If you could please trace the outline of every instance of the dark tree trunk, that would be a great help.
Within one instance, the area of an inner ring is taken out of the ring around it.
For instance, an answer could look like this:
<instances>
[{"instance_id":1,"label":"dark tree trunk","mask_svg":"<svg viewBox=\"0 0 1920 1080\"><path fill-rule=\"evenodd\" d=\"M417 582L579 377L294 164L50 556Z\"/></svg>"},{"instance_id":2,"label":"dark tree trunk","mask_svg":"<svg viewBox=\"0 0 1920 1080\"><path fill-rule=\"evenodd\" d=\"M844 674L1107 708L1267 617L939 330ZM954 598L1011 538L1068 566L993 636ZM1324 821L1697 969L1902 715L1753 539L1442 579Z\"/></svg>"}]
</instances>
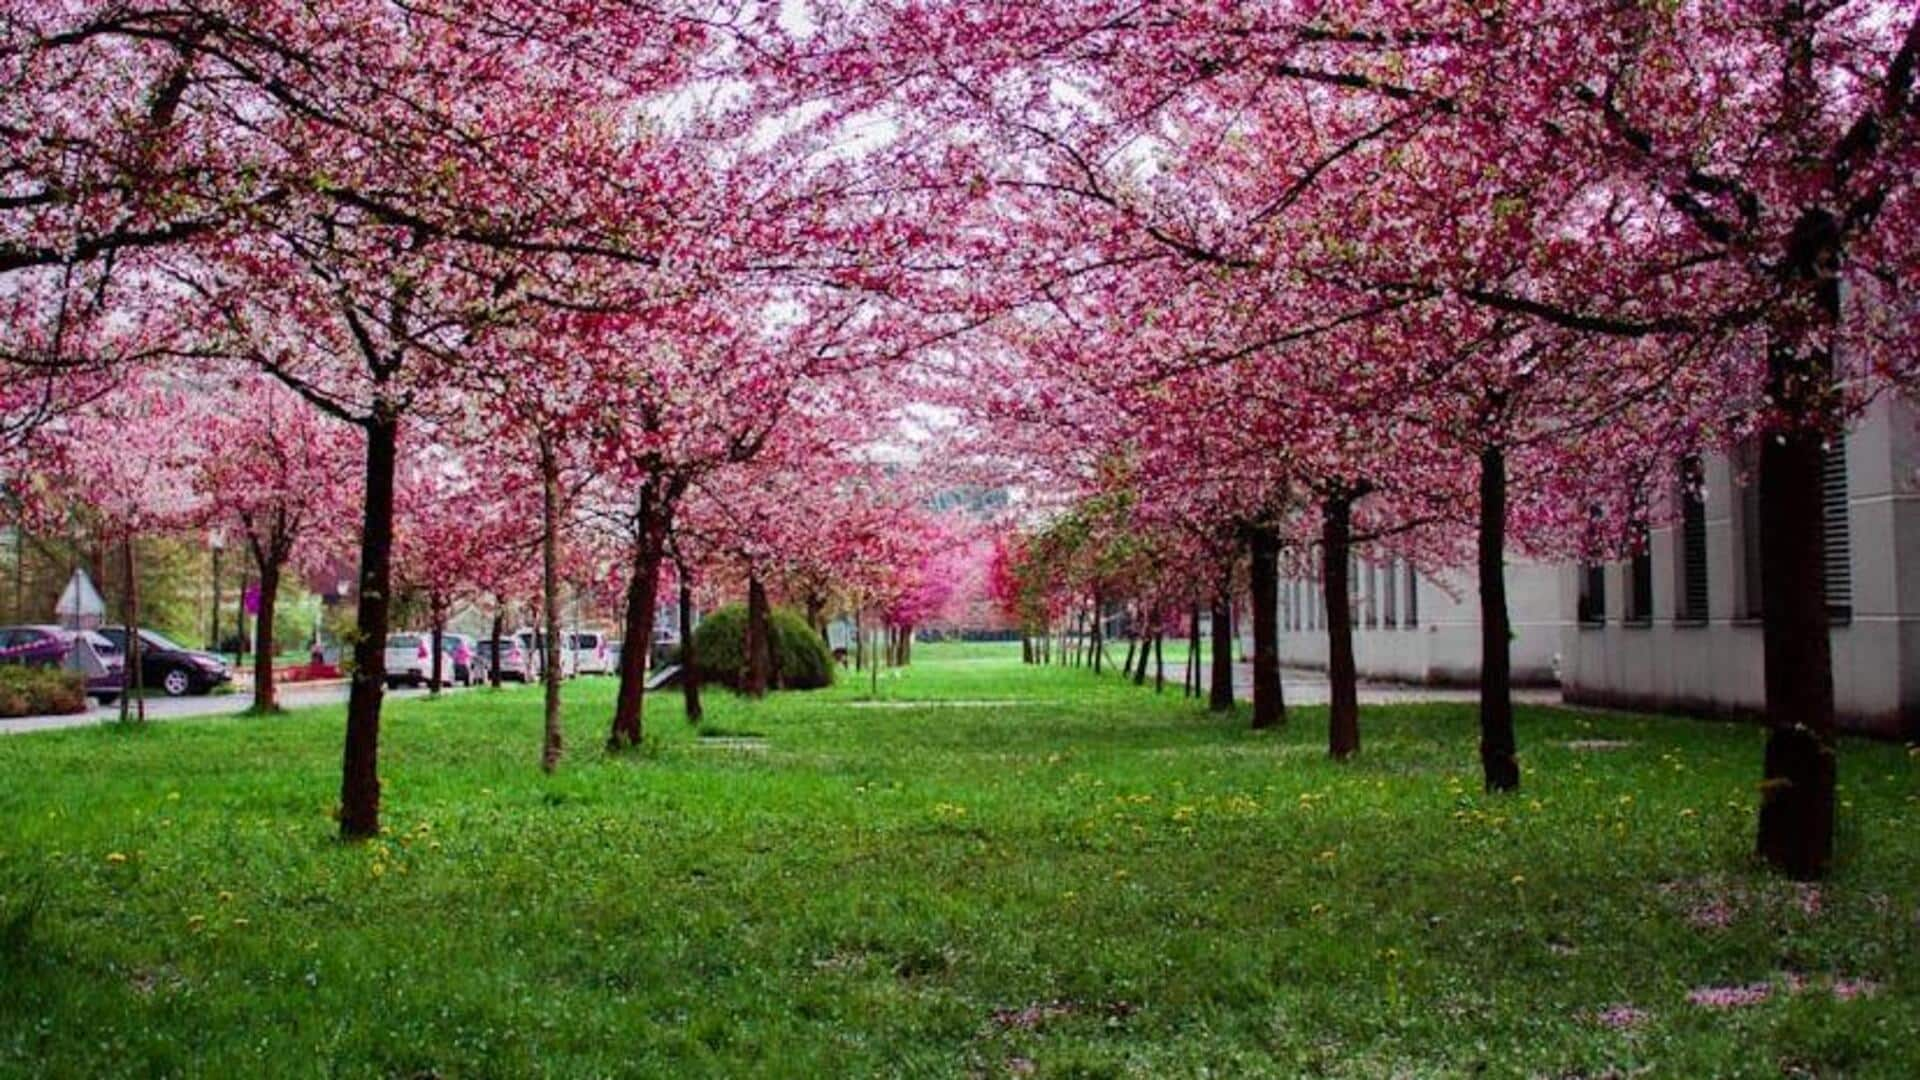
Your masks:
<instances>
[{"instance_id":1,"label":"dark tree trunk","mask_svg":"<svg viewBox=\"0 0 1920 1080\"><path fill-rule=\"evenodd\" d=\"M681 646L681 677L685 715L689 724L699 724L703 718L703 711L697 653L695 644L693 618L693 591L685 566L677 563L676 568L679 581L678 605Z\"/></svg>"},{"instance_id":2,"label":"dark tree trunk","mask_svg":"<svg viewBox=\"0 0 1920 1080\"><path fill-rule=\"evenodd\" d=\"M256 629L253 699L253 711L257 713L278 712L276 683L271 659L276 655L276 645L273 638L278 589L284 564L274 550L261 548L255 545L255 558L260 580L260 598ZM277 539L270 547L277 548Z\"/></svg>"},{"instance_id":3,"label":"dark tree trunk","mask_svg":"<svg viewBox=\"0 0 1920 1080\"><path fill-rule=\"evenodd\" d=\"M1815 210L1802 217L1789 244L1785 273L1790 290L1806 298L1807 326L1773 326L1768 365L1768 393L1787 418L1782 430L1766 432L1760 459L1761 573L1767 738L1756 847L1758 854L1782 873L1799 881L1822 878L1831 867L1837 774L1830 622L1825 600L1822 477L1825 439L1840 437L1832 420L1833 372L1831 342L1839 322L1838 225L1826 211Z\"/></svg>"},{"instance_id":4,"label":"dark tree trunk","mask_svg":"<svg viewBox=\"0 0 1920 1080\"><path fill-rule=\"evenodd\" d=\"M360 576L353 675L350 692L343 763L340 821L343 839L361 839L375 837L379 831L378 739L386 673L384 655L390 622L395 463L397 459L398 419L382 405L366 427L363 528L360 553Z\"/></svg>"},{"instance_id":5,"label":"dark tree trunk","mask_svg":"<svg viewBox=\"0 0 1920 1080\"><path fill-rule=\"evenodd\" d=\"M430 630L430 645L432 652L430 668L429 689L430 697L439 697L444 681L444 628L446 616L443 603L436 600L431 603L432 623Z\"/></svg>"},{"instance_id":6,"label":"dark tree trunk","mask_svg":"<svg viewBox=\"0 0 1920 1080\"><path fill-rule=\"evenodd\" d=\"M549 774L555 771L564 751L564 739L561 714L563 665L560 658L560 543L561 481L557 455L549 437L543 434L539 444L542 482L542 589L545 641L543 664L543 744L540 767Z\"/></svg>"},{"instance_id":7,"label":"dark tree trunk","mask_svg":"<svg viewBox=\"0 0 1920 1080\"><path fill-rule=\"evenodd\" d=\"M830 638L824 615L824 602L818 594L810 590L805 597L805 616L808 626L819 635L823 643L830 644Z\"/></svg>"},{"instance_id":8,"label":"dark tree trunk","mask_svg":"<svg viewBox=\"0 0 1920 1080\"><path fill-rule=\"evenodd\" d=\"M746 668L743 681L743 691L748 697L764 697L774 681L769 622L769 605L765 586L757 576L749 576L747 618L745 636Z\"/></svg>"},{"instance_id":9,"label":"dark tree trunk","mask_svg":"<svg viewBox=\"0 0 1920 1080\"><path fill-rule=\"evenodd\" d=\"M1480 754L1486 791L1513 791L1519 788L1520 778L1511 695L1510 629L1504 572L1504 548L1507 487L1504 448L1492 444L1481 451L1478 571L1482 641L1480 701Z\"/></svg>"},{"instance_id":10,"label":"dark tree trunk","mask_svg":"<svg viewBox=\"0 0 1920 1080\"><path fill-rule=\"evenodd\" d=\"M1093 672L1098 675L1103 673L1104 646L1103 605L1101 595L1096 591L1092 597L1089 649Z\"/></svg>"},{"instance_id":11,"label":"dark tree trunk","mask_svg":"<svg viewBox=\"0 0 1920 1080\"><path fill-rule=\"evenodd\" d=\"M497 602L491 623L491 652L492 662L489 668L489 682L492 687L497 689L502 685L501 662L501 647L504 630L504 605Z\"/></svg>"},{"instance_id":12,"label":"dark tree trunk","mask_svg":"<svg viewBox=\"0 0 1920 1080\"><path fill-rule=\"evenodd\" d=\"M1211 614L1211 661L1209 707L1212 712L1229 712L1234 708L1230 576L1224 576L1216 591Z\"/></svg>"},{"instance_id":13,"label":"dark tree trunk","mask_svg":"<svg viewBox=\"0 0 1920 1080\"><path fill-rule=\"evenodd\" d=\"M123 554L126 576L125 633L127 644L123 670L123 688L121 696L121 721L127 721L130 706L136 721L145 723L144 696L144 665L139 634L139 596L134 537L129 530L123 541Z\"/></svg>"},{"instance_id":14,"label":"dark tree trunk","mask_svg":"<svg viewBox=\"0 0 1920 1080\"><path fill-rule=\"evenodd\" d=\"M1136 630L1134 641L1139 645L1137 666L1132 670L1133 681L1136 686L1143 686L1147 677L1151 650L1151 638L1142 635L1144 631Z\"/></svg>"},{"instance_id":15,"label":"dark tree trunk","mask_svg":"<svg viewBox=\"0 0 1920 1080\"><path fill-rule=\"evenodd\" d=\"M1348 496L1339 495L1327 499L1323 505L1322 566L1323 589L1326 599L1329 654L1328 673L1330 686L1329 751L1334 760L1346 760L1360 749L1356 666L1354 652L1350 572L1352 502Z\"/></svg>"},{"instance_id":16,"label":"dark tree trunk","mask_svg":"<svg viewBox=\"0 0 1920 1080\"><path fill-rule=\"evenodd\" d=\"M1201 605L1196 602L1190 605L1189 620L1189 651L1183 688L1185 696L1197 697L1201 696Z\"/></svg>"},{"instance_id":17,"label":"dark tree trunk","mask_svg":"<svg viewBox=\"0 0 1920 1080\"><path fill-rule=\"evenodd\" d=\"M1163 649L1164 633L1156 632L1153 639L1155 670L1154 680L1156 693L1164 692L1165 678L1165 669Z\"/></svg>"},{"instance_id":18,"label":"dark tree trunk","mask_svg":"<svg viewBox=\"0 0 1920 1080\"><path fill-rule=\"evenodd\" d=\"M640 745L643 737L644 696L649 672L659 574L665 555L665 538L671 511L650 481L643 487L635 524L633 568L628 584L616 708L608 741L610 751Z\"/></svg>"},{"instance_id":19,"label":"dark tree trunk","mask_svg":"<svg viewBox=\"0 0 1920 1080\"><path fill-rule=\"evenodd\" d=\"M1134 672L1137 648L1139 643L1137 633L1128 637L1127 649L1123 662L1123 677L1131 678Z\"/></svg>"},{"instance_id":20,"label":"dark tree trunk","mask_svg":"<svg viewBox=\"0 0 1920 1080\"><path fill-rule=\"evenodd\" d=\"M1034 661L1034 650L1032 637L1023 633L1021 639L1023 665L1032 665Z\"/></svg>"},{"instance_id":21,"label":"dark tree trunk","mask_svg":"<svg viewBox=\"0 0 1920 1080\"><path fill-rule=\"evenodd\" d=\"M1277 642L1278 560L1280 547L1277 533L1269 527L1256 527L1249 532L1250 571L1252 598L1250 616L1253 622L1253 728L1260 729L1280 726L1286 719Z\"/></svg>"}]
</instances>

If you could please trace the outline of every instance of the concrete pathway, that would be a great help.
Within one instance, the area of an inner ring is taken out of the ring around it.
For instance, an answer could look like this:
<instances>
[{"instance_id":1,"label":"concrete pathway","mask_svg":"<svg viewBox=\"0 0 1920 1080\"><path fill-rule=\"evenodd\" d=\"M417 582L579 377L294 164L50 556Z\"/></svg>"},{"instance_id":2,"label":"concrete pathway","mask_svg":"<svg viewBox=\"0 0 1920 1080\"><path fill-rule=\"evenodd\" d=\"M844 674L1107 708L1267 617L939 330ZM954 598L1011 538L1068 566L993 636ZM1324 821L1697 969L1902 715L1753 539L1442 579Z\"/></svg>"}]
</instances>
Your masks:
<instances>
[{"instance_id":1,"label":"concrete pathway","mask_svg":"<svg viewBox=\"0 0 1920 1080\"><path fill-rule=\"evenodd\" d=\"M150 699L145 703L148 720L163 720L230 715L241 713L253 705L251 690L242 690L235 693L195 697ZM103 707L93 703L85 713L0 719L0 735L73 728L112 722L119 718L120 704ZM307 708L346 703L350 685L343 680L308 686L293 684L279 687L279 704L286 709ZM388 698L423 696L428 692L424 689L387 690ZM461 693L463 688L451 687L447 693Z\"/></svg>"},{"instance_id":2,"label":"concrete pathway","mask_svg":"<svg viewBox=\"0 0 1920 1080\"><path fill-rule=\"evenodd\" d=\"M1471 687L1445 687L1369 681L1362 679L1359 688L1359 700L1362 705L1375 705L1426 702L1478 702L1478 689ZM1327 703L1330 698L1329 684L1324 672L1305 669L1286 668L1282 672L1283 697L1287 705L1318 705ZM1559 688L1516 688L1512 696L1516 704L1560 705L1563 701ZM1238 698L1251 701L1252 674L1250 663L1237 663L1235 667L1235 691Z\"/></svg>"}]
</instances>

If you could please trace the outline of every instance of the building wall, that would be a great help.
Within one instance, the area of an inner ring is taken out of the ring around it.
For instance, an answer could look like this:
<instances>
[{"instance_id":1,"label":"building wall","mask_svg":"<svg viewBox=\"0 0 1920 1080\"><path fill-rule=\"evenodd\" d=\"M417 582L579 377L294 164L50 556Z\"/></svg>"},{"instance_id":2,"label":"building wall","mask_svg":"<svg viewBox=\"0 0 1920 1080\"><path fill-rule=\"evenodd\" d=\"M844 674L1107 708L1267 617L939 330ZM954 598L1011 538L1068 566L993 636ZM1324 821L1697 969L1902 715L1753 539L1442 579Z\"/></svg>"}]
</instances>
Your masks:
<instances>
[{"instance_id":1,"label":"building wall","mask_svg":"<svg viewBox=\"0 0 1920 1080\"><path fill-rule=\"evenodd\" d=\"M1436 579L1422 573L1410 582L1407 567L1400 563L1362 563L1355 577L1355 652L1357 669L1363 678L1440 685L1469 685L1477 683L1481 650L1477 593L1471 573ZM1514 634L1511 653L1515 683L1523 685L1552 685L1556 680L1557 655L1573 609L1562 600L1562 572L1556 566L1523 561L1510 563L1506 570L1510 620ZM1280 651L1283 665L1324 670L1328 653L1323 600L1316 581L1288 581L1282 588ZM1414 601L1412 625L1408 621L1410 595Z\"/></svg>"},{"instance_id":2,"label":"building wall","mask_svg":"<svg viewBox=\"0 0 1920 1080\"><path fill-rule=\"evenodd\" d=\"M1761 624L1749 613L1745 525L1739 492L1740 467L1724 455L1704 460L1707 603L1705 620L1678 619L1682 582L1680 529L1671 525L1651 531L1651 617L1634 625L1623 620L1631 573L1627 562L1604 566L1604 621L1590 625L1579 619L1583 567L1515 561L1507 569L1516 682L1561 685L1570 703L1727 716L1757 715L1765 705ZM1920 738L1920 411L1895 399L1876 401L1846 437L1845 514L1849 544L1850 616L1832 630L1836 706L1843 728L1890 737ZM1363 562L1355 583L1355 659L1362 678L1436 684L1474 684L1480 670L1477 601L1470 571L1441 580L1418 577L1417 623L1406 625L1408 582L1404 565L1393 571L1394 625L1389 626L1381 570L1368 574ZM1315 581L1287 581L1282 588L1280 650L1285 665L1324 670L1327 656L1323 601Z\"/></svg>"},{"instance_id":3,"label":"building wall","mask_svg":"<svg viewBox=\"0 0 1920 1080\"><path fill-rule=\"evenodd\" d=\"M1570 702L1724 715L1755 714L1765 705L1761 624L1744 616L1748 584L1741 562L1744 522L1738 508L1737 466L1718 454L1705 461L1708 587L1708 619L1691 625L1677 620L1679 530L1660 527L1651 535L1653 619L1641 626L1622 623L1628 571L1623 563L1604 567L1606 621L1600 625L1570 624L1562 632L1563 688ZM1836 707L1845 728L1889 736L1920 734L1920 485L1915 484L1920 452L1914 411L1902 403L1886 400L1875 403L1847 437L1846 512L1850 545L1851 617L1832 631ZM1563 596L1577 604L1581 568L1563 570Z\"/></svg>"}]
</instances>

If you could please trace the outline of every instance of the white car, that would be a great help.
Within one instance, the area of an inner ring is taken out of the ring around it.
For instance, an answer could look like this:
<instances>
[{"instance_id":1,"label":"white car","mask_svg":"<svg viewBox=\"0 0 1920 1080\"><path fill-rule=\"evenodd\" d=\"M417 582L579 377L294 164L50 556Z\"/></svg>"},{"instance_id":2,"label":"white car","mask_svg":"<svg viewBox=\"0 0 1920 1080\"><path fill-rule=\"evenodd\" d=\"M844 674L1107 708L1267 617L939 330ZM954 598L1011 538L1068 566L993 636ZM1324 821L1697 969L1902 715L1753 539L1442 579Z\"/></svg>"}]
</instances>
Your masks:
<instances>
[{"instance_id":1,"label":"white car","mask_svg":"<svg viewBox=\"0 0 1920 1080\"><path fill-rule=\"evenodd\" d=\"M388 636L385 652L386 684L390 689L402 686L420 687L431 683L433 674L432 664L431 635L419 633L399 633ZM453 659L449 657L443 661L442 679L449 684L454 680Z\"/></svg>"},{"instance_id":2,"label":"white car","mask_svg":"<svg viewBox=\"0 0 1920 1080\"><path fill-rule=\"evenodd\" d=\"M531 652L517 634L503 634L500 640L500 657L493 656L493 640L483 637L477 643L476 652L489 673L497 671L502 681L529 683L537 680L540 667L539 657Z\"/></svg>"},{"instance_id":3,"label":"white car","mask_svg":"<svg viewBox=\"0 0 1920 1080\"><path fill-rule=\"evenodd\" d=\"M575 671L579 674L612 674L615 670L615 661L606 635L596 631L579 631L567 635L568 649L571 655Z\"/></svg>"}]
</instances>

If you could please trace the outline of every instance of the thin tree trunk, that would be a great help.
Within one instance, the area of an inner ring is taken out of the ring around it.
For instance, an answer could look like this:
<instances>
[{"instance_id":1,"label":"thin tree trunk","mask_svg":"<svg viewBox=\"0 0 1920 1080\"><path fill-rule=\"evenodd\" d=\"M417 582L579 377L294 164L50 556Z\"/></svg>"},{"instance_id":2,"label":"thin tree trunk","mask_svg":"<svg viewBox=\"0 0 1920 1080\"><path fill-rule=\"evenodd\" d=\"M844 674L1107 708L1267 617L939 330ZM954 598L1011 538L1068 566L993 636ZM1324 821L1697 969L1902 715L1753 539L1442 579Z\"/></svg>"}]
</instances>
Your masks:
<instances>
[{"instance_id":1,"label":"thin tree trunk","mask_svg":"<svg viewBox=\"0 0 1920 1080\"><path fill-rule=\"evenodd\" d=\"M123 688L121 698L121 721L127 721L130 706L136 721L145 723L144 696L144 665L139 632L139 596L134 535L129 530L123 541L123 553L126 576L126 632L127 650L123 662Z\"/></svg>"},{"instance_id":2,"label":"thin tree trunk","mask_svg":"<svg viewBox=\"0 0 1920 1080\"><path fill-rule=\"evenodd\" d=\"M1197 697L1202 696L1201 606L1197 601L1190 604L1189 615L1188 656L1183 686L1184 696Z\"/></svg>"},{"instance_id":3,"label":"thin tree trunk","mask_svg":"<svg viewBox=\"0 0 1920 1080\"><path fill-rule=\"evenodd\" d=\"M1345 760L1360 750L1356 665L1354 652L1350 573L1352 501L1344 494L1328 498L1323 505L1322 558L1322 584L1326 600L1329 655L1328 670L1330 689L1329 730L1329 754L1336 760Z\"/></svg>"},{"instance_id":4,"label":"thin tree trunk","mask_svg":"<svg viewBox=\"0 0 1920 1080\"><path fill-rule=\"evenodd\" d=\"M1153 639L1153 646L1155 661L1155 693L1160 693L1164 692L1165 678L1165 669L1163 649L1164 632L1156 632Z\"/></svg>"},{"instance_id":5,"label":"thin tree trunk","mask_svg":"<svg viewBox=\"0 0 1920 1080\"><path fill-rule=\"evenodd\" d=\"M1838 225L1829 212L1813 209L1798 222L1783 270L1790 289L1806 298L1811 326L1774 326L1768 365L1768 395L1788 418L1785 430L1767 433L1760 459L1761 575L1767 738L1756 843L1757 853L1779 871L1797 880L1821 879L1831 866L1836 810L1837 760L1830 628L1825 596L1825 557L1822 479L1825 440L1841 437L1831 415L1834 392L1832 341L1840 319Z\"/></svg>"},{"instance_id":6,"label":"thin tree trunk","mask_svg":"<svg viewBox=\"0 0 1920 1080\"><path fill-rule=\"evenodd\" d=\"M748 590L747 618L745 634L746 668L742 691L749 697L764 697L772 685L774 676L770 635L768 599L764 584L757 575L749 577Z\"/></svg>"},{"instance_id":7,"label":"thin tree trunk","mask_svg":"<svg viewBox=\"0 0 1920 1080\"><path fill-rule=\"evenodd\" d=\"M650 480L643 488L636 515L632 572L628 584L616 708L608 741L610 751L639 746L643 737L644 696L649 673L659 573L665 556L665 538L671 510Z\"/></svg>"},{"instance_id":8,"label":"thin tree trunk","mask_svg":"<svg viewBox=\"0 0 1920 1080\"><path fill-rule=\"evenodd\" d=\"M1278 654L1277 625L1279 537L1273 529L1261 526L1249 532L1250 572L1252 597L1250 617L1253 621L1253 728L1260 729L1279 726L1285 722L1286 715Z\"/></svg>"},{"instance_id":9,"label":"thin tree trunk","mask_svg":"<svg viewBox=\"0 0 1920 1080\"><path fill-rule=\"evenodd\" d=\"M1215 595L1211 617L1211 675L1209 709L1216 712L1230 712L1234 707L1230 582L1230 577L1224 575Z\"/></svg>"},{"instance_id":10,"label":"thin tree trunk","mask_svg":"<svg viewBox=\"0 0 1920 1080\"><path fill-rule=\"evenodd\" d=\"M360 577L354 658L343 759L340 823L343 839L361 839L375 837L379 831L378 739L385 684L385 646L390 627L394 491L394 479L398 448L398 420L382 404L366 428L363 527L360 554Z\"/></svg>"},{"instance_id":11,"label":"thin tree trunk","mask_svg":"<svg viewBox=\"0 0 1920 1080\"><path fill-rule=\"evenodd\" d=\"M1478 569L1482 632L1482 663L1480 697L1481 758L1486 791L1517 791L1520 782L1511 694L1510 629L1504 572L1504 541L1506 526L1506 465L1503 447L1490 445L1481 451Z\"/></svg>"},{"instance_id":12,"label":"thin tree trunk","mask_svg":"<svg viewBox=\"0 0 1920 1080\"><path fill-rule=\"evenodd\" d=\"M1123 677L1131 677L1133 673L1138 643L1138 637L1136 633L1128 637L1126 653L1123 662Z\"/></svg>"},{"instance_id":13,"label":"thin tree trunk","mask_svg":"<svg viewBox=\"0 0 1920 1080\"><path fill-rule=\"evenodd\" d=\"M274 556L277 543L265 550L254 544L255 561L260 578L260 604L255 628L256 632L253 703L252 710L257 713L269 713L278 711L276 682L271 658L277 655L273 632L276 617L277 593L284 564Z\"/></svg>"},{"instance_id":14,"label":"thin tree trunk","mask_svg":"<svg viewBox=\"0 0 1920 1080\"><path fill-rule=\"evenodd\" d=\"M1099 675L1103 671L1104 648L1103 603L1097 590L1092 597L1090 641L1091 662L1094 674Z\"/></svg>"},{"instance_id":15,"label":"thin tree trunk","mask_svg":"<svg viewBox=\"0 0 1920 1080\"><path fill-rule=\"evenodd\" d=\"M504 630L504 604L496 599L496 604L491 623L491 652L492 662L489 668L489 684L497 690L502 684L502 659L501 647Z\"/></svg>"},{"instance_id":16,"label":"thin tree trunk","mask_svg":"<svg viewBox=\"0 0 1920 1080\"><path fill-rule=\"evenodd\" d=\"M699 724L703 718L703 708L700 694L701 690L693 622L693 590L684 564L676 563L676 570L679 581L679 624L681 643L681 676L685 714L689 724Z\"/></svg>"},{"instance_id":17,"label":"thin tree trunk","mask_svg":"<svg viewBox=\"0 0 1920 1080\"><path fill-rule=\"evenodd\" d=\"M432 651L430 668L429 689L430 697L438 698L444 681L444 632L445 620L444 603L435 599L431 604L432 624L430 630L430 644Z\"/></svg>"},{"instance_id":18,"label":"thin tree trunk","mask_svg":"<svg viewBox=\"0 0 1920 1080\"><path fill-rule=\"evenodd\" d=\"M542 433L539 444L542 485L542 589L545 638L543 677L544 684L542 770L550 774L555 771L564 751L564 738L561 713L563 664L560 659L560 589L559 576L561 559L559 517L561 512L560 475L558 458L550 437Z\"/></svg>"}]
</instances>

